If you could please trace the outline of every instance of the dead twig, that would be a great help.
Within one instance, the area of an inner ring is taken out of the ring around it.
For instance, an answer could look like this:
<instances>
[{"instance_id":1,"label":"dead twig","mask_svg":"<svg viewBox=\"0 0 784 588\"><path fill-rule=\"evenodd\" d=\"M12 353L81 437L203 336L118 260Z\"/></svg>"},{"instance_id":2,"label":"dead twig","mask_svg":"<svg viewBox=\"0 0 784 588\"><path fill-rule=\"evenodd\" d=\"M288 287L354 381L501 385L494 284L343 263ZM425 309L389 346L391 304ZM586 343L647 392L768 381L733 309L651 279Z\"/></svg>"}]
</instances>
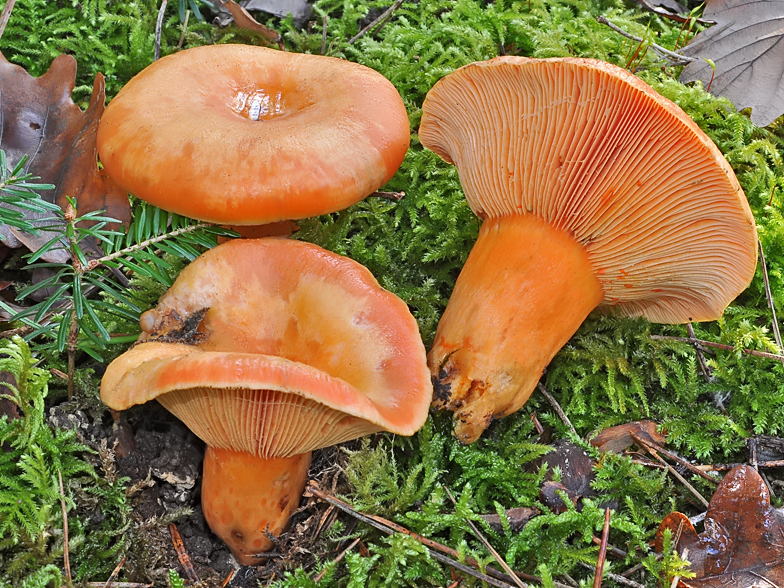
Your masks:
<instances>
[{"instance_id":1,"label":"dead twig","mask_svg":"<svg viewBox=\"0 0 784 588\"><path fill-rule=\"evenodd\" d=\"M127 557L125 555L117 565L110 575L107 581L103 584L102 588L109 588L114 582L114 580L117 576L125 562Z\"/></svg>"},{"instance_id":2,"label":"dead twig","mask_svg":"<svg viewBox=\"0 0 784 588\"><path fill-rule=\"evenodd\" d=\"M536 386L553 407L555 411L561 419L567 426L575 437L579 438L579 436L565 413L562 409L557 401L541 383Z\"/></svg>"},{"instance_id":3,"label":"dead twig","mask_svg":"<svg viewBox=\"0 0 784 588\"><path fill-rule=\"evenodd\" d=\"M14 7L16 0L7 0L0 15L0 38L1 38L10 19L12 11Z\"/></svg>"},{"instance_id":4,"label":"dead twig","mask_svg":"<svg viewBox=\"0 0 784 588\"><path fill-rule=\"evenodd\" d=\"M593 588L600 588L601 586L604 567L607 553L607 549L609 534L611 510L606 507L603 529L594 577Z\"/></svg>"},{"instance_id":5,"label":"dead twig","mask_svg":"<svg viewBox=\"0 0 784 588\"><path fill-rule=\"evenodd\" d=\"M719 481L698 467L673 452L668 450L661 446L652 442L646 440L635 433L631 432L630 435L636 442L647 450L653 450L669 458L703 478L715 484L719 484Z\"/></svg>"},{"instance_id":6,"label":"dead twig","mask_svg":"<svg viewBox=\"0 0 784 588\"><path fill-rule=\"evenodd\" d=\"M784 362L784 355L758 351L743 348L739 349L734 346L699 339L662 335L650 335L651 339L677 341L692 344L698 343L703 346L729 351L739 351L746 355L750 355Z\"/></svg>"},{"instance_id":7,"label":"dead twig","mask_svg":"<svg viewBox=\"0 0 784 588\"><path fill-rule=\"evenodd\" d=\"M178 42L177 49L180 50L183 44L188 25L190 13L190 9L187 9L185 15L182 31Z\"/></svg>"},{"instance_id":8,"label":"dead twig","mask_svg":"<svg viewBox=\"0 0 784 588\"><path fill-rule=\"evenodd\" d=\"M396 0L392 6L385 11L378 17L361 30L353 37L348 42L348 44L352 44L358 40L371 30L378 25L384 26L382 25L391 17L393 12L403 4L404 0Z\"/></svg>"},{"instance_id":9,"label":"dead twig","mask_svg":"<svg viewBox=\"0 0 784 588\"><path fill-rule=\"evenodd\" d=\"M221 583L221 588L226 588L230 582L234 579L238 572L238 568L233 568L227 575Z\"/></svg>"},{"instance_id":10,"label":"dead twig","mask_svg":"<svg viewBox=\"0 0 784 588\"><path fill-rule=\"evenodd\" d=\"M185 548L180 534L175 524L171 523L169 526L173 544L177 554L178 559L183 568L187 580L192 583L198 583L200 580L194 568L192 561Z\"/></svg>"},{"instance_id":11,"label":"dead twig","mask_svg":"<svg viewBox=\"0 0 784 588\"><path fill-rule=\"evenodd\" d=\"M356 538L353 542L340 553L333 561L335 564L342 560L345 556L347 552L354 548L359 542L361 538ZM323 578L327 570L323 569L313 580L316 584Z\"/></svg>"},{"instance_id":12,"label":"dead twig","mask_svg":"<svg viewBox=\"0 0 784 588\"><path fill-rule=\"evenodd\" d=\"M669 473L675 477L696 497L701 504L708 508L709 502L676 470L670 465L666 463L658 454L657 450L650 448L652 447L645 446L649 453L662 464L667 466ZM637 438L633 433L632 435L636 440Z\"/></svg>"},{"instance_id":13,"label":"dead twig","mask_svg":"<svg viewBox=\"0 0 784 588\"><path fill-rule=\"evenodd\" d=\"M518 578L514 572L480 532L471 520L464 518L464 519L472 530L475 535L492 555L510 577L514 580L516 585L520 588L526 588L526 585ZM449 498L456 507L456 501L448 487L443 486Z\"/></svg>"},{"instance_id":14,"label":"dead twig","mask_svg":"<svg viewBox=\"0 0 784 588\"><path fill-rule=\"evenodd\" d=\"M656 52L661 57L670 60L673 65L684 65L698 60L695 58L687 57L671 51L655 43L649 43L648 46ZM642 43L645 41L643 38L630 34L611 22L603 16L599 15L596 19L600 24L604 24L623 36L629 39Z\"/></svg>"},{"instance_id":15,"label":"dead twig","mask_svg":"<svg viewBox=\"0 0 784 588\"><path fill-rule=\"evenodd\" d=\"M618 548L608 544L607 549L608 554L619 559L625 559L628 554L624 551ZM596 545L601 545L601 539L593 534L592 538L592 542Z\"/></svg>"},{"instance_id":16,"label":"dead twig","mask_svg":"<svg viewBox=\"0 0 784 588\"><path fill-rule=\"evenodd\" d=\"M377 191L372 193L367 197L378 197L387 199L395 201L400 201L405 197L406 193L401 191L402 192L393 192Z\"/></svg>"},{"instance_id":17,"label":"dead twig","mask_svg":"<svg viewBox=\"0 0 784 588\"><path fill-rule=\"evenodd\" d=\"M162 30L162 25L165 11L167 6L168 0L162 0L161 6L158 13L156 24L155 34L154 57L154 61L157 61L160 57L161 34Z\"/></svg>"},{"instance_id":18,"label":"dead twig","mask_svg":"<svg viewBox=\"0 0 784 588\"><path fill-rule=\"evenodd\" d=\"M764 252L761 241L759 244L760 260L767 301L772 314L772 323L774 338L780 350L784 349L784 345L782 344L782 340L772 296L769 280Z\"/></svg>"},{"instance_id":19,"label":"dead twig","mask_svg":"<svg viewBox=\"0 0 784 588\"><path fill-rule=\"evenodd\" d=\"M617 574L612 573L608 572L604 572L604 576L620 584L626 585L632 588L645 588L645 586L639 583L635 582ZM581 566L589 570L594 570L593 566L585 562L578 562Z\"/></svg>"},{"instance_id":20,"label":"dead twig","mask_svg":"<svg viewBox=\"0 0 784 588\"><path fill-rule=\"evenodd\" d=\"M711 373L706 361L702 347L698 342L694 342L694 346L703 376L706 382L711 382ZM687 323L687 330L690 338L696 340L696 335L691 323Z\"/></svg>"},{"instance_id":21,"label":"dead twig","mask_svg":"<svg viewBox=\"0 0 784 588\"><path fill-rule=\"evenodd\" d=\"M325 55L326 48L327 32L327 18L326 14L322 16L322 32L321 51L321 55Z\"/></svg>"},{"instance_id":22,"label":"dead twig","mask_svg":"<svg viewBox=\"0 0 784 588\"><path fill-rule=\"evenodd\" d=\"M745 464L737 463L729 463L727 464L712 464L695 466L702 471L729 471L736 467ZM760 462L756 463L758 468L779 468L784 467L784 460L771 460L773 461Z\"/></svg>"},{"instance_id":23,"label":"dead twig","mask_svg":"<svg viewBox=\"0 0 784 588\"><path fill-rule=\"evenodd\" d=\"M412 537L426 547L433 558L463 572L495 586L508 587L513 580L502 572L490 566L486 566L484 574L475 570L479 568L479 562L470 556L463 559L467 565L460 564L455 558L461 557L457 551L449 547L415 533L393 522L374 515L366 515L355 510L347 503L321 490L316 482L311 480L306 487L304 496L314 496L334 506L340 510L386 534L402 533ZM523 580L541 583L541 578L521 572L515 572L516 576ZM569 588L567 585L557 582L553 584L558 588ZM499 583L499 579L506 583Z\"/></svg>"},{"instance_id":24,"label":"dead twig","mask_svg":"<svg viewBox=\"0 0 784 588\"><path fill-rule=\"evenodd\" d=\"M70 567L69 554L69 540L68 527L67 510L65 501L64 488L61 471L58 467L58 474L60 494L60 500L62 513L63 527L63 553L64 567L66 575L67 585L69 588L73 586L72 576Z\"/></svg>"}]
</instances>

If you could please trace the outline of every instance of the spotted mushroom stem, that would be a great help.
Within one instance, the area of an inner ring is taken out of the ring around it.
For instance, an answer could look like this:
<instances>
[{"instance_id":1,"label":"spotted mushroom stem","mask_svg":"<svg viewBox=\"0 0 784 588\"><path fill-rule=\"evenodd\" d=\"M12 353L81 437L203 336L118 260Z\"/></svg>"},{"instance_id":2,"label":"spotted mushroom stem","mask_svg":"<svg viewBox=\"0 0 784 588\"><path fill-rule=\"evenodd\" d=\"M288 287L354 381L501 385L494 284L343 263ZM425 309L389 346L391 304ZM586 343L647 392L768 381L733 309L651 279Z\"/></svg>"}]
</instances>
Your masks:
<instances>
[{"instance_id":1,"label":"spotted mushroom stem","mask_svg":"<svg viewBox=\"0 0 784 588\"><path fill-rule=\"evenodd\" d=\"M490 218L483 223L477 240L461 272L437 331L428 359L434 385L434 407L454 411L455 434L462 443L469 444L477 439L492 420L514 413L528 400L549 361L576 331L587 316L603 299L603 289L591 266L586 251L574 238L533 215Z\"/></svg>"},{"instance_id":2,"label":"spotted mushroom stem","mask_svg":"<svg viewBox=\"0 0 784 588\"><path fill-rule=\"evenodd\" d=\"M262 458L250 453L217 448L208 446L204 458L202 490L202 506L205 518L211 529L227 544L239 563L243 565L255 565L264 560L264 556L256 556L271 549L274 545L268 535L278 536L285 528L291 514L297 507L307 481L307 474L311 459L311 452L283 458Z\"/></svg>"}]
</instances>

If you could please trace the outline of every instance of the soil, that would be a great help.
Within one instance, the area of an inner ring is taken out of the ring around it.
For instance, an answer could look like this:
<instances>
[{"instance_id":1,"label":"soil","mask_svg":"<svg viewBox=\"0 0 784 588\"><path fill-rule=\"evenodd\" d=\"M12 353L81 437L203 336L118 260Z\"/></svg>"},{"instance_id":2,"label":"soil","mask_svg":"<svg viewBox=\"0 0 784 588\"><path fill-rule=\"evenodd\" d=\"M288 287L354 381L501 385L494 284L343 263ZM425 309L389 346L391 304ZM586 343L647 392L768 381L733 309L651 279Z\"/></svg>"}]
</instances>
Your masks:
<instances>
[{"instance_id":1,"label":"soil","mask_svg":"<svg viewBox=\"0 0 784 588\"><path fill-rule=\"evenodd\" d=\"M155 586L167 586L168 569L176 569L182 578L194 580L178 557L174 544L172 526L179 533L186 554L198 579L193 585L209 588L255 588L267 585L283 577L285 571L313 567L317 561L334 556L336 546L320 538L334 520L327 511L326 505L312 498L302 500L299 508L292 516L288 530L278 537L278 543L265 564L257 566L240 566L219 538L212 533L206 524L200 507L200 483L204 444L178 420L156 402L151 402L113 417L108 411L92 416L67 404L55 406L49 410L49 422L54 426L77 429L83 442L99 450L103 441L104 447L112 448L117 475L130 478L128 486L133 489L131 500L136 533L144 536L144 544L136 551L132 545L120 579L131 582L154 582ZM335 447L315 452L309 476L324 487L339 491L342 452Z\"/></svg>"}]
</instances>

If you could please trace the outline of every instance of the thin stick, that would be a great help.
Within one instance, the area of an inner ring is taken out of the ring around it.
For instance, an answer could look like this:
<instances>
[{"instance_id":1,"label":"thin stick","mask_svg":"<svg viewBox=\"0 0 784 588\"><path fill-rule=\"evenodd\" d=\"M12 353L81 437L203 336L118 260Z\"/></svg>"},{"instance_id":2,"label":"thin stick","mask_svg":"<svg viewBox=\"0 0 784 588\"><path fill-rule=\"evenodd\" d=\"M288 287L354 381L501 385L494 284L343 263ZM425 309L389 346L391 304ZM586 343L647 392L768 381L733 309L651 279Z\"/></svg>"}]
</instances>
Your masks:
<instances>
[{"instance_id":1,"label":"thin stick","mask_svg":"<svg viewBox=\"0 0 784 588\"><path fill-rule=\"evenodd\" d=\"M226 588L230 582L234 579L238 572L238 568L233 568L227 575L221 583L221 587L219 588Z\"/></svg>"},{"instance_id":2,"label":"thin stick","mask_svg":"<svg viewBox=\"0 0 784 588\"><path fill-rule=\"evenodd\" d=\"M187 9L185 15L184 23L183 24L183 28L178 42L177 49L181 49L183 44L188 25L190 13L190 9Z\"/></svg>"},{"instance_id":3,"label":"thin stick","mask_svg":"<svg viewBox=\"0 0 784 588\"><path fill-rule=\"evenodd\" d=\"M120 571L126 560L127 556L124 556L117 565L106 582L104 583L102 588L108 588L112 585L115 578Z\"/></svg>"},{"instance_id":4,"label":"thin stick","mask_svg":"<svg viewBox=\"0 0 784 588\"><path fill-rule=\"evenodd\" d=\"M387 199L395 201L399 201L403 199L406 195L406 193L401 191L401 192L376 191L368 195L368 197L378 197Z\"/></svg>"},{"instance_id":5,"label":"thin stick","mask_svg":"<svg viewBox=\"0 0 784 588\"><path fill-rule=\"evenodd\" d=\"M679 575L675 575L677 576L674 576L671 584L671 588L677 588L678 585L680 581L681 576ZM681 555L682 559L687 559L689 549L685 547Z\"/></svg>"},{"instance_id":6,"label":"thin stick","mask_svg":"<svg viewBox=\"0 0 784 588\"><path fill-rule=\"evenodd\" d=\"M472 521L464 517L464 519L477 537L511 578L514 580L516 585L520 588L526 588L526 585L518 578L514 572L505 561L490 544L477 528ZM454 505L456 506L456 501L448 487L443 486L446 491L447 495Z\"/></svg>"},{"instance_id":7,"label":"thin stick","mask_svg":"<svg viewBox=\"0 0 784 588\"><path fill-rule=\"evenodd\" d=\"M154 583L146 584L131 582L112 582L108 584L100 582L88 582L84 585L90 588L153 588Z\"/></svg>"},{"instance_id":8,"label":"thin stick","mask_svg":"<svg viewBox=\"0 0 784 588\"><path fill-rule=\"evenodd\" d=\"M695 466L703 471L728 471L740 465L745 465L740 463L730 463L726 464L714 464ZM771 460L773 461L760 462L757 464L759 468L777 468L784 467L784 460Z\"/></svg>"},{"instance_id":9,"label":"thin stick","mask_svg":"<svg viewBox=\"0 0 784 588\"><path fill-rule=\"evenodd\" d=\"M321 55L325 55L326 48L327 34L327 18L326 14L322 16L322 32L321 51Z\"/></svg>"},{"instance_id":10,"label":"thin stick","mask_svg":"<svg viewBox=\"0 0 784 588\"><path fill-rule=\"evenodd\" d=\"M179 562L183 567L187 580L192 583L199 583L200 580L194 568L192 561L185 548L183 542L175 523L170 523L169 528L173 544L177 554Z\"/></svg>"},{"instance_id":11,"label":"thin stick","mask_svg":"<svg viewBox=\"0 0 784 588\"><path fill-rule=\"evenodd\" d=\"M60 499L63 523L63 539L64 537L63 550L64 567L66 574L67 584L70 588L73 585L69 559L69 542L68 525L67 512L64 494L64 489L61 471L58 467L58 474L60 493Z\"/></svg>"},{"instance_id":12,"label":"thin stick","mask_svg":"<svg viewBox=\"0 0 784 588\"><path fill-rule=\"evenodd\" d=\"M730 351L741 351L743 354L766 358L784 362L784 355L770 353L747 349L743 348L739 349L734 346L698 339L661 335L650 335L651 339L662 340L669 340L682 342L691 344L698 343L703 346Z\"/></svg>"},{"instance_id":13,"label":"thin stick","mask_svg":"<svg viewBox=\"0 0 784 588\"><path fill-rule=\"evenodd\" d=\"M604 576L618 583L628 586L632 588L647 588L641 584L628 579L622 576L612 573L608 572L604 572ZM585 562L578 562L581 566L589 570L594 570L593 566Z\"/></svg>"},{"instance_id":14,"label":"thin stick","mask_svg":"<svg viewBox=\"0 0 784 588\"><path fill-rule=\"evenodd\" d=\"M667 466L669 472L681 482L707 509L709 507L709 503L688 481L669 464L666 463L658 454L655 450L649 449L650 454L663 464Z\"/></svg>"},{"instance_id":15,"label":"thin stick","mask_svg":"<svg viewBox=\"0 0 784 588\"><path fill-rule=\"evenodd\" d=\"M711 373L706 361L703 351L699 343L694 343L694 347L705 381L709 383L711 379ZM687 323L687 330L690 338L696 340L696 335L691 323Z\"/></svg>"},{"instance_id":16,"label":"thin stick","mask_svg":"<svg viewBox=\"0 0 784 588\"><path fill-rule=\"evenodd\" d=\"M558 415L561 419L568 427L572 433L575 437L579 438L579 436L565 413L560 406L556 400L547 390L540 382L537 386L539 390L551 404Z\"/></svg>"},{"instance_id":17,"label":"thin stick","mask_svg":"<svg viewBox=\"0 0 784 588\"><path fill-rule=\"evenodd\" d=\"M708 474L697 466L689 462L675 453L664 448L659 445L646 440L635 433L631 431L630 435L636 442L648 450L656 451L669 458L703 478L716 484L720 482Z\"/></svg>"},{"instance_id":18,"label":"thin stick","mask_svg":"<svg viewBox=\"0 0 784 588\"><path fill-rule=\"evenodd\" d=\"M0 15L0 38L1 38L10 19L12 11L14 7L16 0L7 0Z\"/></svg>"},{"instance_id":19,"label":"thin stick","mask_svg":"<svg viewBox=\"0 0 784 588\"><path fill-rule=\"evenodd\" d=\"M161 39L162 25L164 17L165 10L167 6L168 0L163 0L157 17L155 35L154 57L154 61L157 61L160 57L160 49Z\"/></svg>"},{"instance_id":20,"label":"thin stick","mask_svg":"<svg viewBox=\"0 0 784 588\"><path fill-rule=\"evenodd\" d=\"M396 0L393 5L384 12L365 27L356 35L349 40L347 44L352 44L361 38L369 31L390 17L395 10L403 4L404 0Z\"/></svg>"},{"instance_id":21,"label":"thin stick","mask_svg":"<svg viewBox=\"0 0 784 588\"><path fill-rule=\"evenodd\" d=\"M655 43L649 43L649 46L662 57L670 60L674 62L673 65L683 65L698 60L695 58L687 57L671 51ZM603 16L599 15L596 19L600 24L604 24L623 36L632 40L642 43L644 39L631 34L625 31L612 23Z\"/></svg>"},{"instance_id":22,"label":"thin stick","mask_svg":"<svg viewBox=\"0 0 784 588\"><path fill-rule=\"evenodd\" d=\"M593 588L599 588L601 587L604 565L606 560L610 523L611 512L609 508L605 508L605 517L599 553L598 554L593 585Z\"/></svg>"},{"instance_id":23,"label":"thin stick","mask_svg":"<svg viewBox=\"0 0 784 588\"><path fill-rule=\"evenodd\" d=\"M361 538L356 538L353 542L340 553L333 561L335 564L342 560L346 553L353 549L359 542ZM318 583L323 578L326 573L326 567L313 579L314 583Z\"/></svg>"},{"instance_id":24,"label":"thin stick","mask_svg":"<svg viewBox=\"0 0 784 588\"><path fill-rule=\"evenodd\" d=\"M417 534L393 522L374 515L367 515L358 512L347 503L322 491L314 481L309 481L305 491L305 496L314 496L332 505L355 518L387 534L392 534L396 532L402 533L412 537L428 548L431 556L438 560L478 578L478 572L471 568L479 568L479 563L476 559L469 557L463 557L465 563L473 567L466 570L462 564L456 565L458 562L448 557L444 559L444 554L457 558L461 558L460 554L454 549ZM513 582L511 577L487 565L485 569L487 576L481 575L492 579L496 583L498 579L508 582ZM524 580L541 583L541 578L521 572L515 572L515 575ZM565 584L554 582L556 588L570 588ZM500 584L494 583L497 587Z\"/></svg>"},{"instance_id":25,"label":"thin stick","mask_svg":"<svg viewBox=\"0 0 784 588\"><path fill-rule=\"evenodd\" d=\"M85 267L85 271L90 271L99 265L126 255L134 251L145 248L158 242L185 234L201 228L211 227L216 226L212 223L197 223L197 224L184 227L176 230L147 240L132 246L122 249L111 254L91 261Z\"/></svg>"},{"instance_id":26,"label":"thin stick","mask_svg":"<svg viewBox=\"0 0 784 588\"><path fill-rule=\"evenodd\" d=\"M625 559L628 554L624 551L618 548L608 544L607 549L608 554L621 559ZM597 545L601 546L601 539L593 535L592 538L592 542ZM661 467L660 464L656 464L656 465Z\"/></svg>"},{"instance_id":27,"label":"thin stick","mask_svg":"<svg viewBox=\"0 0 784 588\"><path fill-rule=\"evenodd\" d=\"M758 242L759 247L761 267L763 275L765 289L767 301L772 313L772 323L774 338L780 350L784 348L778 323L770 286L764 251L761 242Z\"/></svg>"}]
</instances>

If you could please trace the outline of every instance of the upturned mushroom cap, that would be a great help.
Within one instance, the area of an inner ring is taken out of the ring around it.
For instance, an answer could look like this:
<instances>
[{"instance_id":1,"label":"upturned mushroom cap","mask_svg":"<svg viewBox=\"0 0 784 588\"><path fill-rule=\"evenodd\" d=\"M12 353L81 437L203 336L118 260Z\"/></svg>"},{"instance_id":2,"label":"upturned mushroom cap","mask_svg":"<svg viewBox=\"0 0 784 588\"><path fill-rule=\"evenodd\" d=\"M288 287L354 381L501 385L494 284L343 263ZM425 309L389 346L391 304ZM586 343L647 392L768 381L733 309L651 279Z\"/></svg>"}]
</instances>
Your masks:
<instances>
[{"instance_id":1,"label":"upturned mushroom cap","mask_svg":"<svg viewBox=\"0 0 784 588\"><path fill-rule=\"evenodd\" d=\"M269 238L227 242L205 253L184 270L153 311L143 317L144 332L137 345L111 363L102 379L101 400L118 411L156 398L212 447L250 452L260 457L287 457L382 430L411 436L425 421L433 390L417 325L404 302L381 288L367 269L349 259L303 242Z\"/></svg>"},{"instance_id":2,"label":"upturned mushroom cap","mask_svg":"<svg viewBox=\"0 0 784 588\"><path fill-rule=\"evenodd\" d=\"M728 304L749 285L756 267L756 224L734 173L716 146L679 107L633 75L614 65L595 60L575 58L535 59L520 57L501 57L462 67L439 81L426 96L419 136L422 144L456 166L470 207L481 218L534 215L570 235L584 247L604 292L603 306L612 306L621 314L644 317L663 323L716 320Z\"/></svg>"},{"instance_id":3,"label":"upturned mushroom cap","mask_svg":"<svg viewBox=\"0 0 784 588\"><path fill-rule=\"evenodd\" d=\"M425 98L419 136L422 144L456 166L470 207L484 222L437 329L428 360L434 380L434 407L453 410L456 436L464 442L474 442L491 421L517 411L529 397L547 364L595 307L666 323L712 320L751 282L756 266L756 227L746 199L731 169L715 145L682 110L623 69L597 60L568 58L539 60L519 57L502 57L462 67L439 81Z\"/></svg>"},{"instance_id":4,"label":"upturned mushroom cap","mask_svg":"<svg viewBox=\"0 0 784 588\"><path fill-rule=\"evenodd\" d=\"M383 430L411 436L425 422L433 390L417 325L404 302L381 288L367 269L353 261L310 244L278 238L229 241L203 254L183 271L155 309L141 316L142 335L137 345L110 363L100 385L102 401L118 411L155 398L207 443L202 486L202 510L211 529L226 542L241 564L257 564L273 544L269 537L281 533L304 488L312 450Z\"/></svg>"},{"instance_id":5,"label":"upturned mushroom cap","mask_svg":"<svg viewBox=\"0 0 784 588\"><path fill-rule=\"evenodd\" d=\"M400 96L390 82L370 68L335 58L292 53L245 45L215 45L190 49L161 58L132 79L109 104L102 118L97 137L100 159L110 176L127 191L166 210L211 222L250 225L300 218L336 211L352 205L385 184L400 166L410 141L408 118Z\"/></svg>"}]
</instances>

